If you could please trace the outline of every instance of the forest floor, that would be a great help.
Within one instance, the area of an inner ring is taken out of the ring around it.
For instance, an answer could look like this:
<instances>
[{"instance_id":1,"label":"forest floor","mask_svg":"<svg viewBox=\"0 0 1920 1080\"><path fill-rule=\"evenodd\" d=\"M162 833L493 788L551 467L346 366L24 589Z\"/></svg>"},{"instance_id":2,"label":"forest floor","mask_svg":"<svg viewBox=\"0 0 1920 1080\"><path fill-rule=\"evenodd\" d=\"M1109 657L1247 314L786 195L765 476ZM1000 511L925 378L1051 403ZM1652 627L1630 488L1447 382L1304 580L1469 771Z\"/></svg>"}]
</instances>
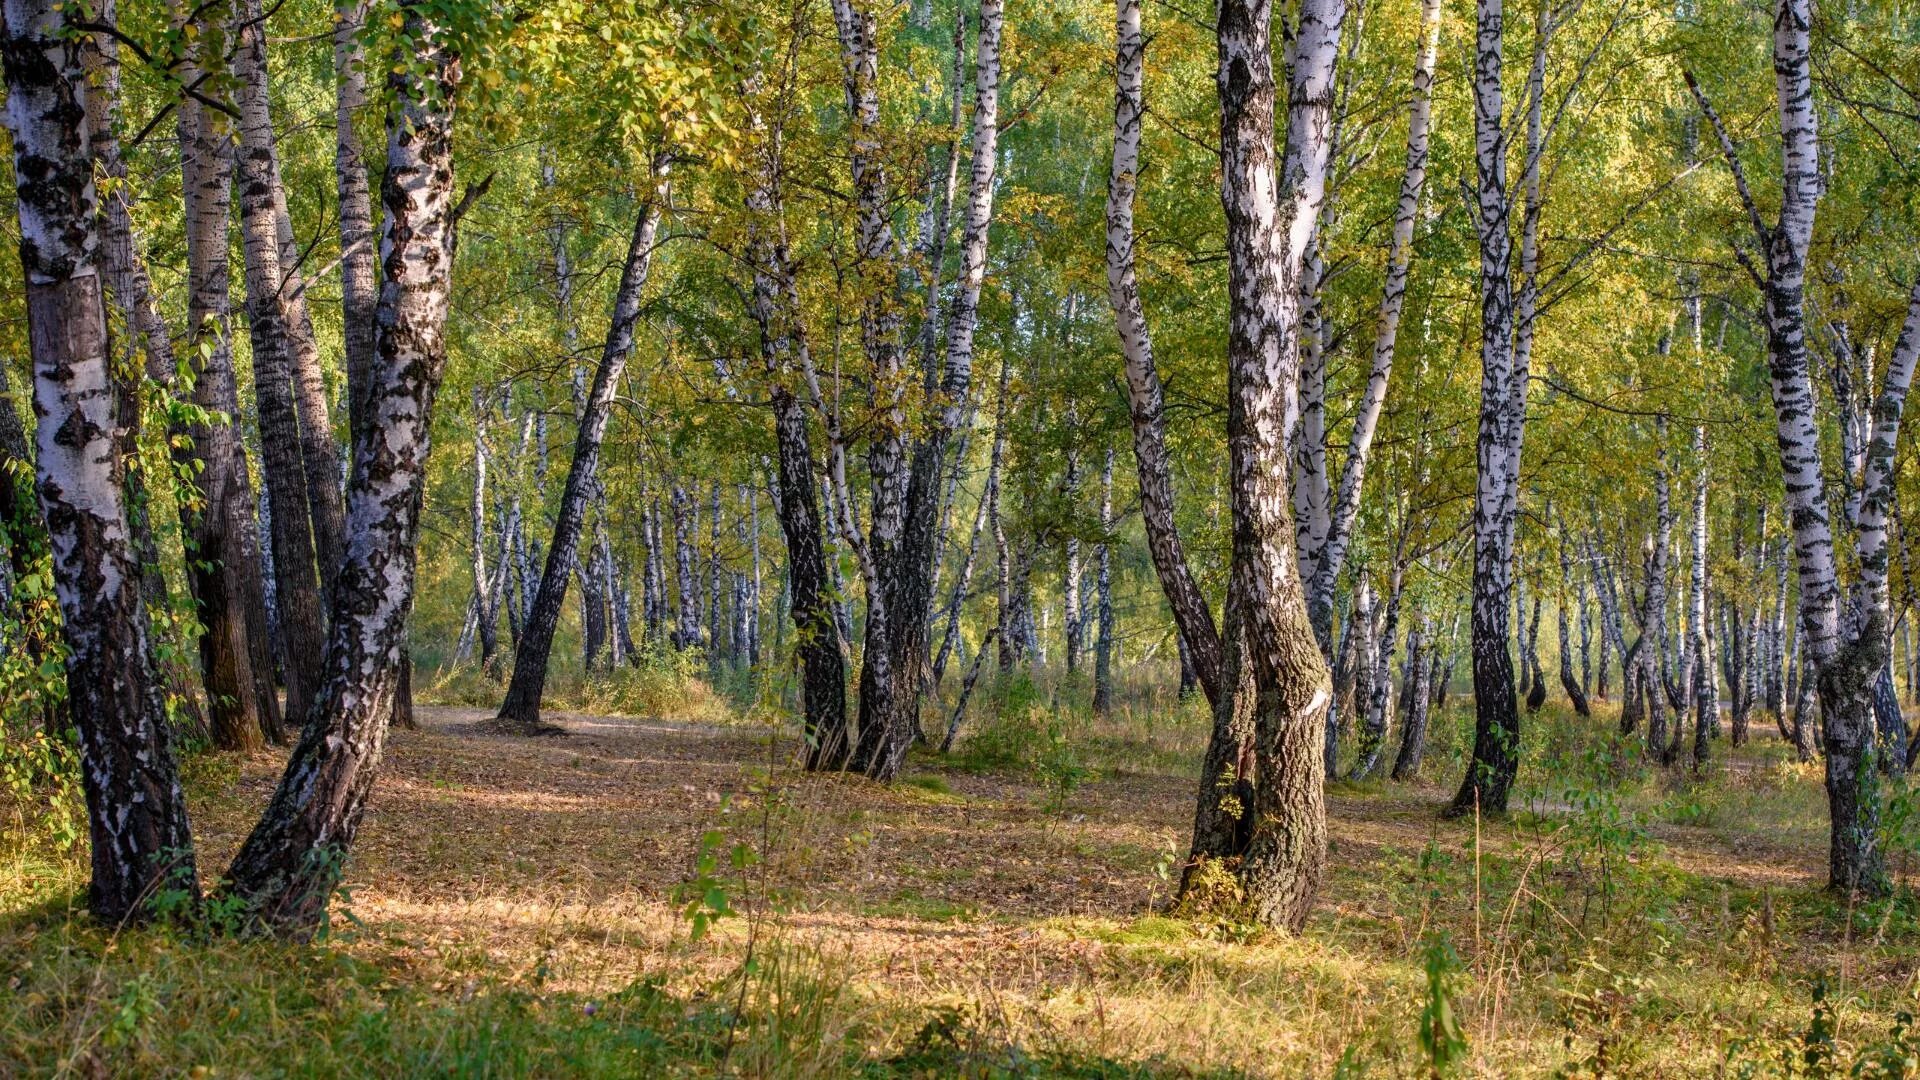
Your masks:
<instances>
[{"instance_id":1,"label":"forest floor","mask_svg":"<svg viewBox=\"0 0 1920 1080\"><path fill-rule=\"evenodd\" d=\"M0 880L0 1075L646 1075L1429 1075L1437 1057L1464 1075L1763 1075L1811 1048L1843 1062L1888 1048L1898 1012L1913 1009L1920 941L1913 898L1855 906L1824 892L1824 813L1817 769L1792 763L1777 739L1759 738L1696 779L1629 764L1603 732L1612 721L1551 716L1530 744L1522 810L1502 820L1440 822L1465 717L1448 712L1421 784L1341 783L1330 788L1330 871L1310 926L1297 938L1272 937L1223 917L1173 917L1166 906L1191 819L1201 718L1140 710L1106 723L989 718L953 758L915 757L907 781L890 787L793 769L794 737L779 728L551 713L568 736L525 740L484 732L484 709L421 706L418 730L396 731L325 940L313 949L164 929L109 935L75 914L84 896L84 859L14 844ZM279 756L191 758L190 788L203 875L225 865L277 780Z\"/></svg>"}]
</instances>

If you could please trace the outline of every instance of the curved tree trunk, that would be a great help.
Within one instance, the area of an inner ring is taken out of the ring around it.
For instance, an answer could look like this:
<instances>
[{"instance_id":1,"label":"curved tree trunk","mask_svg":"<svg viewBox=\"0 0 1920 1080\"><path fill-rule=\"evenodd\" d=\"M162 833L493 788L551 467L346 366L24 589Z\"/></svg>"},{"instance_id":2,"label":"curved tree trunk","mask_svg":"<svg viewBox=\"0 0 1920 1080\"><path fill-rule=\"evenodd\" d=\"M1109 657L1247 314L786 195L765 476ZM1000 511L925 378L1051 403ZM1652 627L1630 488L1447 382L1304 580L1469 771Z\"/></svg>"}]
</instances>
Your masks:
<instances>
[{"instance_id":1,"label":"curved tree trunk","mask_svg":"<svg viewBox=\"0 0 1920 1080\"><path fill-rule=\"evenodd\" d=\"M383 186L382 278L375 360L369 374L365 428L357 439L347 504L353 540L333 591L331 629L317 704L266 811L229 868L229 889L259 921L284 933L307 934L320 922L360 823L402 679L405 624L413 599L415 557L434 399L446 362L444 328L449 302L453 232L452 112L460 65L417 0L401 0L402 27L417 49L418 68L407 67L389 77L395 96L388 118L387 168Z\"/></svg>"}]
</instances>

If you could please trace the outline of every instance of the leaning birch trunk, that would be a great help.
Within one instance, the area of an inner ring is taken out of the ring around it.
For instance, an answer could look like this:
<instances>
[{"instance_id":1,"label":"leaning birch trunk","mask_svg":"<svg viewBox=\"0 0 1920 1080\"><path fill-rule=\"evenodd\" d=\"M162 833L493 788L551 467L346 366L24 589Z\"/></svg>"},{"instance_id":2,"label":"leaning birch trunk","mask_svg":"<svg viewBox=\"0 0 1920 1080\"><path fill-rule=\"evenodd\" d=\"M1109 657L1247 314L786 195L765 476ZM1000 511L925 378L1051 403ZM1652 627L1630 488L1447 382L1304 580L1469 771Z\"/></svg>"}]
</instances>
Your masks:
<instances>
[{"instance_id":1,"label":"leaning birch trunk","mask_svg":"<svg viewBox=\"0 0 1920 1080\"><path fill-rule=\"evenodd\" d=\"M1285 151L1276 171L1270 4L1265 0L1223 0L1219 8L1217 90L1221 108L1222 201L1227 223L1228 299L1228 438L1233 504L1233 587L1241 593L1256 696L1254 830L1239 872L1251 916L1264 925L1297 932L1310 912L1325 867L1326 829L1323 785L1323 717L1332 696L1328 672L1308 616L1294 551L1284 430L1286 405L1299 366L1298 275L1317 221L1327 182L1335 55L1345 14L1345 0L1303 0L1290 79Z\"/></svg>"},{"instance_id":2,"label":"leaning birch trunk","mask_svg":"<svg viewBox=\"0 0 1920 1080\"><path fill-rule=\"evenodd\" d=\"M0 48L7 92L6 122L12 139L37 430L35 466L67 647L67 681L72 720L79 733L82 787L87 805L91 854L90 911L107 925L144 918L147 902L159 888L182 888L198 899L191 832L156 676L149 663L146 620L116 466L111 361L101 280L96 265L95 192L86 131L85 35L71 24L83 15L45 0L7 0L0 8Z\"/></svg>"},{"instance_id":3,"label":"leaning birch trunk","mask_svg":"<svg viewBox=\"0 0 1920 1080\"><path fill-rule=\"evenodd\" d=\"M357 831L378 768L400 678L406 619L412 605L416 550L434 399L446 362L444 327L449 306L453 227L452 113L460 63L418 0L401 0L402 31L415 53L388 78L394 97L388 116L387 166L382 186L381 281L375 361L368 382L366 426L357 439L347 502L351 542L334 587L331 627L316 706L266 811L229 869L229 888L256 920L280 932L303 936L319 925Z\"/></svg>"},{"instance_id":4,"label":"leaning birch trunk","mask_svg":"<svg viewBox=\"0 0 1920 1080\"><path fill-rule=\"evenodd\" d=\"M597 464L616 388L632 350L635 329L664 203L664 168L655 164L655 188L637 214L602 351L580 418L573 455L535 600L517 643L513 673L495 724L518 734L540 734L555 730L542 721L540 711L553 639L570 576L576 562L587 505L596 483Z\"/></svg>"},{"instance_id":5,"label":"leaning birch trunk","mask_svg":"<svg viewBox=\"0 0 1920 1080\"><path fill-rule=\"evenodd\" d=\"M1192 573L1175 521L1171 471L1166 445L1164 396L1137 281L1134 216L1145 105L1143 95L1145 42L1139 0L1116 0L1116 83L1114 137L1106 214L1107 233L1106 260L1108 291L1125 360L1132 439L1143 522L1154 567L1173 614L1184 653L1212 705L1231 689L1223 682L1221 633L1215 626L1211 610Z\"/></svg>"},{"instance_id":6,"label":"leaning birch trunk","mask_svg":"<svg viewBox=\"0 0 1920 1080\"><path fill-rule=\"evenodd\" d=\"M1512 271L1511 200L1507 179L1502 73L1503 0L1477 0L1473 97L1474 101L1481 312L1481 399L1478 430L1472 590L1471 647L1475 704L1475 739L1469 771L1446 813L1504 812L1518 766L1520 727L1509 646L1513 551L1527 374L1515 363Z\"/></svg>"},{"instance_id":7,"label":"leaning birch trunk","mask_svg":"<svg viewBox=\"0 0 1920 1080\"><path fill-rule=\"evenodd\" d=\"M469 511L469 536L472 552L470 563L476 634L480 649L480 663L483 670L492 671L496 661L497 637L497 613L493 605L493 593L486 560L486 524L488 457L487 436L489 405L485 388L477 384L473 392L473 423L474 459Z\"/></svg>"},{"instance_id":8,"label":"leaning birch trunk","mask_svg":"<svg viewBox=\"0 0 1920 1080\"><path fill-rule=\"evenodd\" d=\"M1890 890L1880 838L1872 683L1885 663L1888 610L1886 541L1895 449L1904 403L1920 348L1920 286L1911 295L1907 317L1873 409L1872 447L1864 471L1859 508L1853 517L1859 577L1853 599L1863 616L1855 634L1841 634L1840 591L1809 369L1805 304L1806 263L1821 185L1811 69L1812 0L1778 0L1773 27L1773 61L1782 145L1782 202L1776 225L1764 225L1729 136L1690 73L1687 81L1713 128L1766 259L1763 297L1771 384L1788 515L1793 531L1800 586L1800 626L1806 666L1801 683L1817 679L1824 742L1830 823L1829 888L1848 894L1883 895Z\"/></svg>"},{"instance_id":9,"label":"leaning birch trunk","mask_svg":"<svg viewBox=\"0 0 1920 1080\"><path fill-rule=\"evenodd\" d=\"M1350 436L1347 452L1321 544L1312 552L1302 551L1302 573L1307 579L1309 610L1324 650L1331 661L1333 606L1336 586L1359 512L1366 467L1389 386L1409 276L1414 231L1427 172L1433 87L1440 33L1441 0L1421 0L1420 44L1412 77L1412 99L1409 108L1406 158L1385 263L1385 278L1376 320L1371 369Z\"/></svg>"}]
</instances>

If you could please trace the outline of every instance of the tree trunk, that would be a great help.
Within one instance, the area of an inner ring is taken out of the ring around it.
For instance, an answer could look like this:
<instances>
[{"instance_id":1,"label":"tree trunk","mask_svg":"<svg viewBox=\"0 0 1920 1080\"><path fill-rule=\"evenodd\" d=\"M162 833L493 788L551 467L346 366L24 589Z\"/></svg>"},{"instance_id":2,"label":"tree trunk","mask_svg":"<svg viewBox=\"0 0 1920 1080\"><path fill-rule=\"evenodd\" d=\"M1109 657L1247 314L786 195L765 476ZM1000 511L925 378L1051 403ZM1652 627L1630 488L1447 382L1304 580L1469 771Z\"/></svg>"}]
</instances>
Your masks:
<instances>
[{"instance_id":1,"label":"tree trunk","mask_svg":"<svg viewBox=\"0 0 1920 1080\"><path fill-rule=\"evenodd\" d=\"M1447 814L1504 813L1518 768L1520 731L1509 642L1510 599L1527 374L1516 362L1511 267L1512 247L1502 80L1503 0L1477 0L1474 75L1475 132L1481 308L1481 402L1478 427L1471 635L1476 720L1473 754L1466 776Z\"/></svg>"},{"instance_id":2,"label":"tree trunk","mask_svg":"<svg viewBox=\"0 0 1920 1080\"><path fill-rule=\"evenodd\" d=\"M937 528L948 447L964 422L971 385L980 297L985 278L997 159L1002 0L980 0L977 38L972 153L961 244L961 267L947 321L946 359L937 387L927 398L934 409L931 430L913 444L903 485L898 478L887 482L902 488L897 525L890 524L880 494L896 453L879 440L869 462L876 488L869 548L882 584L885 664L870 645L863 659L860 743L853 766L874 779L891 780L899 774L919 723L919 699L927 684L936 547L943 541ZM866 194L873 189L860 183L861 160L856 153L856 190L862 196L862 236L868 235ZM892 348L888 330L883 327L868 335L870 361L878 347ZM843 45L847 40L847 20L841 19ZM871 620L867 629L871 644L875 631ZM843 0L835 8L853 9ZM849 104L855 103L850 79ZM876 244L873 259L883 258Z\"/></svg>"},{"instance_id":3,"label":"tree trunk","mask_svg":"<svg viewBox=\"0 0 1920 1080\"><path fill-rule=\"evenodd\" d=\"M71 716L80 736L81 782L87 805L91 851L90 911L106 925L141 919L156 889L182 889L198 900L193 842L155 672L150 668L146 619L116 465L111 361L101 282L96 268L93 170L85 127L88 88L84 69L85 35L69 23L82 17L44 0L9 0L0 7L0 47L7 91L6 119L12 140L37 431L36 471L67 647L67 681Z\"/></svg>"},{"instance_id":4,"label":"tree trunk","mask_svg":"<svg viewBox=\"0 0 1920 1080\"><path fill-rule=\"evenodd\" d=\"M1181 645L1181 653L1215 710L1232 687L1223 683L1221 633L1215 626L1211 610L1194 577L1175 521L1171 471L1166 445L1164 393L1154 358L1136 273L1134 210L1145 104L1143 95L1145 42L1139 0L1116 0L1116 87L1113 152L1106 211L1107 231L1106 260L1109 300L1115 314L1127 375L1130 422L1142 517L1153 564L1174 619Z\"/></svg>"},{"instance_id":5,"label":"tree trunk","mask_svg":"<svg viewBox=\"0 0 1920 1080\"><path fill-rule=\"evenodd\" d=\"M1298 280L1326 188L1335 60L1345 9L1344 0L1303 0L1290 79L1285 154L1276 171L1270 4L1265 0L1224 0L1219 8L1217 89L1221 108L1222 201L1227 221L1228 298L1228 438L1233 504L1233 584L1240 591L1255 687L1255 782L1253 835L1241 865L1241 881L1252 918L1268 926L1295 932L1305 923L1324 871L1326 839L1322 731L1331 691L1327 667L1311 625L1296 562L1284 440L1286 403L1298 373Z\"/></svg>"},{"instance_id":6,"label":"tree trunk","mask_svg":"<svg viewBox=\"0 0 1920 1080\"><path fill-rule=\"evenodd\" d=\"M1413 236L1426 177L1429 151L1433 85L1440 33L1441 0L1421 0L1418 47L1412 78L1405 162L1387 250L1384 282L1376 317L1371 369L1354 421L1336 493L1322 529L1317 542L1301 545L1302 576L1307 580L1309 609L1325 655L1331 663L1333 609L1335 590L1359 513L1366 467L1390 383L1413 250Z\"/></svg>"},{"instance_id":7,"label":"tree trunk","mask_svg":"<svg viewBox=\"0 0 1920 1080\"><path fill-rule=\"evenodd\" d=\"M239 203L245 266L246 301L265 490L271 503L270 531L275 579L274 599L281 647L281 669L287 690L286 713L297 727L306 724L318 677L312 659L323 654L326 643L320 575L315 561L316 527L294 390L294 346L286 267L282 267L276 201L280 180L273 140L266 73L265 25L259 0L243 0L234 10L238 47L233 57L233 73L238 89L240 148L234 159L234 185Z\"/></svg>"},{"instance_id":8,"label":"tree trunk","mask_svg":"<svg viewBox=\"0 0 1920 1080\"><path fill-rule=\"evenodd\" d=\"M796 658L800 672L808 769L838 769L849 752L844 661L840 650L805 408L789 386L798 369L812 366L802 355L808 348L787 254L780 184L784 174L784 152L777 131L768 132L756 116L760 183L747 195L747 207L755 221L749 240L752 268L751 311L759 332L759 351L771 381L770 402L774 416L777 454L775 505L788 550L787 602L796 634Z\"/></svg>"},{"instance_id":9,"label":"tree trunk","mask_svg":"<svg viewBox=\"0 0 1920 1080\"><path fill-rule=\"evenodd\" d=\"M1810 59L1811 0L1778 0L1773 27L1773 62L1783 146L1781 210L1772 229L1763 224L1730 137L1690 73L1686 79L1715 132L1765 255L1764 304L1771 388L1777 422L1777 439L1800 580L1800 621L1804 655L1818 683L1830 818L1829 887L1838 891L1879 897L1890 890L1880 838L1872 684L1886 664L1886 641L1890 626L1886 544L1895 450L1904 403L1920 348L1920 286L1911 293L1907 317L1872 410L1873 430L1857 503L1849 508L1859 573L1852 602L1862 616L1852 634L1841 634L1839 585L1809 369L1805 307L1806 264L1822 182Z\"/></svg>"},{"instance_id":10,"label":"tree trunk","mask_svg":"<svg viewBox=\"0 0 1920 1080\"><path fill-rule=\"evenodd\" d=\"M287 934L305 935L320 922L358 828L376 774L401 677L406 618L412 605L416 549L434 399L446 362L444 327L449 304L453 229L452 112L460 65L418 1L401 0L402 31L414 47L413 63L389 77L395 100L389 111L387 165L383 186L382 266L375 355L368 382L366 426L357 438L348 501L353 542L333 589L331 629L316 706L265 813L229 869L229 888L256 920Z\"/></svg>"},{"instance_id":11,"label":"tree trunk","mask_svg":"<svg viewBox=\"0 0 1920 1080\"><path fill-rule=\"evenodd\" d=\"M341 249L342 333L347 375L350 440L365 425L365 393L374 356L375 336L374 317L378 302L377 264L369 178L363 146L355 125L356 115L367 105L366 66L359 42L366 10L364 0L334 0L333 59L336 83L335 116L335 173Z\"/></svg>"},{"instance_id":12,"label":"tree trunk","mask_svg":"<svg viewBox=\"0 0 1920 1080\"><path fill-rule=\"evenodd\" d=\"M1100 518L1101 539L1095 552L1097 609L1096 624L1094 689L1092 707L1097 718L1111 715L1113 702L1112 667L1114 616L1112 597L1112 568L1111 551L1114 526L1112 500L1114 452L1110 447L1105 453L1102 475Z\"/></svg>"},{"instance_id":13,"label":"tree trunk","mask_svg":"<svg viewBox=\"0 0 1920 1080\"><path fill-rule=\"evenodd\" d=\"M1393 780L1403 782L1413 779L1418 773L1422 757L1431 704L1433 675L1438 663L1429 661L1424 652L1433 636L1432 617L1423 615L1420 625L1411 636L1408 647L1414 682L1408 711L1403 726L1401 743L1391 774Z\"/></svg>"},{"instance_id":14,"label":"tree trunk","mask_svg":"<svg viewBox=\"0 0 1920 1080\"><path fill-rule=\"evenodd\" d=\"M1557 609L1560 682L1577 714L1584 719L1592 715L1584 688L1585 651L1588 631L1586 621L1585 595L1584 588L1580 590L1578 608L1581 618L1582 677L1576 679L1572 659L1572 638L1569 615L1568 590L1569 581L1573 576L1566 541L1566 527L1562 521L1559 548L1561 575Z\"/></svg>"},{"instance_id":15,"label":"tree trunk","mask_svg":"<svg viewBox=\"0 0 1920 1080\"><path fill-rule=\"evenodd\" d=\"M656 188L638 212L615 298L609 328L578 425L575 447L538 590L518 642L512 677L496 723L520 734L543 734L554 729L541 720L540 710L554 632L576 558L588 501L596 483L596 470L614 393L631 351L641 296L647 279L664 201L664 170L655 165Z\"/></svg>"}]
</instances>

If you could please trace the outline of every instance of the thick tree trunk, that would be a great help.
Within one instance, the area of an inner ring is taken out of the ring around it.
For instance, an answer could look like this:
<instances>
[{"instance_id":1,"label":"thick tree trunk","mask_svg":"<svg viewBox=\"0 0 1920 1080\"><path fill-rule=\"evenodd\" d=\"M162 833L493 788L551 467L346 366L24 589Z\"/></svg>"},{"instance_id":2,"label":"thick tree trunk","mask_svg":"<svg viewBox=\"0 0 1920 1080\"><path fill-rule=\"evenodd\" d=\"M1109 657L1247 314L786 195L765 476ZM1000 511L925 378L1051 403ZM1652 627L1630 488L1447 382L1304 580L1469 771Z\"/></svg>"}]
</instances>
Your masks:
<instances>
[{"instance_id":1,"label":"thick tree trunk","mask_svg":"<svg viewBox=\"0 0 1920 1080\"><path fill-rule=\"evenodd\" d=\"M405 622L412 605L415 559L434 399L446 362L444 327L449 304L453 231L452 113L460 66L420 3L402 0L400 12L415 62L389 76L395 99L388 116L387 167L383 183L382 265L375 361L369 373L365 427L357 439L347 504L352 543L333 590L331 629L316 706L270 804L229 869L230 889L259 921L284 933L308 934L320 921L356 833L377 771L403 670Z\"/></svg>"},{"instance_id":2,"label":"thick tree trunk","mask_svg":"<svg viewBox=\"0 0 1920 1080\"><path fill-rule=\"evenodd\" d=\"M574 451L539 587L517 645L512 678L495 722L522 735L552 731L541 719L540 710L554 633L577 555L589 497L595 491L597 463L609 418L613 396L632 349L634 332L664 204L664 170L655 166L656 188L637 214L614 303L608 331L578 425Z\"/></svg>"},{"instance_id":3,"label":"thick tree trunk","mask_svg":"<svg viewBox=\"0 0 1920 1080\"><path fill-rule=\"evenodd\" d=\"M177 888L199 897L191 833L155 672L150 668L146 620L117 467L113 387L103 293L96 263L95 196L86 127L85 35L69 24L83 16L42 0L8 0L0 6L0 49L7 92L6 120L12 140L37 431L36 472L68 650L67 677L71 716L80 736L81 782L87 805L91 853L89 908L105 924L141 919L156 889Z\"/></svg>"},{"instance_id":4,"label":"thick tree trunk","mask_svg":"<svg viewBox=\"0 0 1920 1080\"><path fill-rule=\"evenodd\" d=\"M1327 667L1311 625L1295 555L1285 443L1286 404L1299 370L1298 280L1326 190L1335 60L1345 9L1344 0L1303 0L1290 78L1285 153L1277 168L1273 149L1275 100L1270 41L1271 8L1266 0L1224 0L1218 10L1217 90L1221 108L1222 201L1227 223L1228 298L1228 438L1233 504L1233 585L1243 594L1245 627L1255 682L1255 781L1253 835L1241 865L1241 881L1252 917L1264 925L1296 932L1305 922L1324 871L1326 838L1322 733L1331 690Z\"/></svg>"}]
</instances>

